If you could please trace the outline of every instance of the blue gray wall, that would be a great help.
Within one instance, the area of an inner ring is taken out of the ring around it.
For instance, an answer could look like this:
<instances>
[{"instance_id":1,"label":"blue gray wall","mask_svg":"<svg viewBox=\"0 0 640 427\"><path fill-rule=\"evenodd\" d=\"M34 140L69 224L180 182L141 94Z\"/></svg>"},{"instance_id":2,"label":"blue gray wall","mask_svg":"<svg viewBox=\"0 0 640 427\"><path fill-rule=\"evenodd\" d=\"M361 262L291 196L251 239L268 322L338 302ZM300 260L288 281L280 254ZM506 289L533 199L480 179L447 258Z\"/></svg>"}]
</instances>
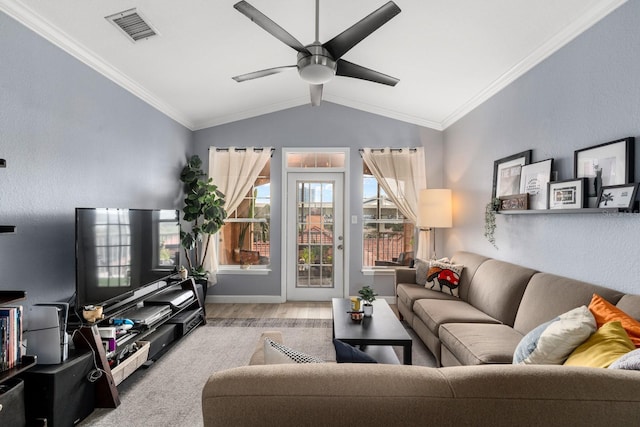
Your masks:
<instances>
[{"instance_id":1,"label":"blue gray wall","mask_svg":"<svg viewBox=\"0 0 640 427\"><path fill-rule=\"evenodd\" d=\"M351 243L349 249L350 265L344 267L349 275L350 292L353 296L363 284L372 284L380 295L394 296L393 277L385 276L364 276L362 272L362 160L357 149L365 147L412 147L425 146L427 152L427 162L435 164L428 176L428 181L434 185L442 183L442 170L439 166L442 158L442 133L402 122L323 101L320 107L303 106L202 130L195 132L195 151L208 165L208 150L210 146L222 147L271 146L276 148L271 164L271 186L272 190L271 213L271 263L273 270L268 276L254 275L218 275L218 285L209 289L209 295L219 296L242 295L279 296L281 292L281 237L282 200L280 196L282 168L282 147L350 147L351 182L347 183L350 193L349 207L351 215L358 215L358 224L345 224L349 228Z\"/></svg>"},{"instance_id":2,"label":"blue gray wall","mask_svg":"<svg viewBox=\"0 0 640 427\"><path fill-rule=\"evenodd\" d=\"M484 207L490 199L494 160L528 149L533 149L533 161L554 157L554 166L560 180L573 178L573 155L575 150L629 136L640 137L640 34L637 27L640 15L640 0L631 0L445 131L445 160L446 182L454 191L456 204L453 229L447 233L446 251L464 249L538 269L608 286L627 292L640 293L640 215L604 215L600 214L503 216L497 218L497 251L483 237ZM640 175L640 149L636 149L636 181Z\"/></svg>"},{"instance_id":3,"label":"blue gray wall","mask_svg":"<svg viewBox=\"0 0 640 427\"><path fill-rule=\"evenodd\" d=\"M71 298L75 290L74 216L76 207L109 207L176 208L180 206L180 186L177 177L192 143L192 132L162 114L4 14L0 12L0 158L7 159L7 167L0 170L0 224L17 225L17 234L0 234L0 290L22 289L28 292L27 306L38 302L63 301Z\"/></svg>"}]
</instances>

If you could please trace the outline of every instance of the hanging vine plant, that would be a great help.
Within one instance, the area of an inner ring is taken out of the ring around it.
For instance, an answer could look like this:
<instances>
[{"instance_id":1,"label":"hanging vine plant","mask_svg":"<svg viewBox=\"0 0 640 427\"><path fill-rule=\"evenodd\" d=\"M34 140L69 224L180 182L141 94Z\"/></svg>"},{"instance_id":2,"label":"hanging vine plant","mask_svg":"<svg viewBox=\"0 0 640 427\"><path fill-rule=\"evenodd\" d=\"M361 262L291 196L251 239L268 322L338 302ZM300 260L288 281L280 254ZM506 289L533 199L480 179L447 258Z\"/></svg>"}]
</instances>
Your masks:
<instances>
[{"instance_id":1,"label":"hanging vine plant","mask_svg":"<svg viewBox=\"0 0 640 427\"><path fill-rule=\"evenodd\" d=\"M497 250L498 248L495 241L496 217L496 213L499 209L500 205L500 198L494 198L486 205L485 212L485 229L484 236Z\"/></svg>"}]
</instances>

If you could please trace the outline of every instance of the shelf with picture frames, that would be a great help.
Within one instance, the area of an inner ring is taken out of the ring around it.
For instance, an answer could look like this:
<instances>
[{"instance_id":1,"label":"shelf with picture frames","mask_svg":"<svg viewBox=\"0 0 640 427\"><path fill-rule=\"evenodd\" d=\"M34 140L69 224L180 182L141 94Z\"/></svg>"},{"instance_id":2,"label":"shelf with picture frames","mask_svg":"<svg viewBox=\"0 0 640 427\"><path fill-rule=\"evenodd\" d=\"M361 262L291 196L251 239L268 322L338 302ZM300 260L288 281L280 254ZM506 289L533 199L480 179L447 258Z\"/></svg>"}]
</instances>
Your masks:
<instances>
[{"instance_id":1,"label":"shelf with picture frames","mask_svg":"<svg viewBox=\"0 0 640 427\"><path fill-rule=\"evenodd\" d=\"M632 213L637 214L638 210L632 210L624 208L578 208L574 209L544 209L532 210L534 209L526 210L501 210L497 212L497 214L506 215L536 215L544 214L542 215L551 214L600 214L607 215L623 213L632 214Z\"/></svg>"}]
</instances>

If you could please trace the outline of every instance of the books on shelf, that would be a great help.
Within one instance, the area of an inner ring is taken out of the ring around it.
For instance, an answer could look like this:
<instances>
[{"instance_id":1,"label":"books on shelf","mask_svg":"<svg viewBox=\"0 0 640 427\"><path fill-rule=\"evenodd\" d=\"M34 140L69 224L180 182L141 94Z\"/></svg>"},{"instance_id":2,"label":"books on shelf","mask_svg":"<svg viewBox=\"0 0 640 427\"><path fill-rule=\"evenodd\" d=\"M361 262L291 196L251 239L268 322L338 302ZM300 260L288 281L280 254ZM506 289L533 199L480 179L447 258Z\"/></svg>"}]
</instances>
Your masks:
<instances>
[{"instance_id":1,"label":"books on shelf","mask_svg":"<svg viewBox=\"0 0 640 427\"><path fill-rule=\"evenodd\" d=\"M22 306L9 307L3 305L0 309L0 372L16 367L20 362L22 355L22 322L23 310Z\"/></svg>"}]
</instances>

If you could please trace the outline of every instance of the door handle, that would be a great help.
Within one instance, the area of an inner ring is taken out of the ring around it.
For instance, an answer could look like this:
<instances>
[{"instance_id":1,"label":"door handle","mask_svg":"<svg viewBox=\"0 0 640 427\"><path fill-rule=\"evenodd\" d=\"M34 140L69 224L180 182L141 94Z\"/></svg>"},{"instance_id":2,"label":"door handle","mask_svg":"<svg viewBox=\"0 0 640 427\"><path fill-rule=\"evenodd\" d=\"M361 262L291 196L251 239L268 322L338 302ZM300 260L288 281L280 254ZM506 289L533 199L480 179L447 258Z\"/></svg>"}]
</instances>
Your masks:
<instances>
[{"instance_id":1,"label":"door handle","mask_svg":"<svg viewBox=\"0 0 640 427\"><path fill-rule=\"evenodd\" d=\"M343 250L343 245L341 244L337 246L338 251L339 250Z\"/></svg>"}]
</instances>

